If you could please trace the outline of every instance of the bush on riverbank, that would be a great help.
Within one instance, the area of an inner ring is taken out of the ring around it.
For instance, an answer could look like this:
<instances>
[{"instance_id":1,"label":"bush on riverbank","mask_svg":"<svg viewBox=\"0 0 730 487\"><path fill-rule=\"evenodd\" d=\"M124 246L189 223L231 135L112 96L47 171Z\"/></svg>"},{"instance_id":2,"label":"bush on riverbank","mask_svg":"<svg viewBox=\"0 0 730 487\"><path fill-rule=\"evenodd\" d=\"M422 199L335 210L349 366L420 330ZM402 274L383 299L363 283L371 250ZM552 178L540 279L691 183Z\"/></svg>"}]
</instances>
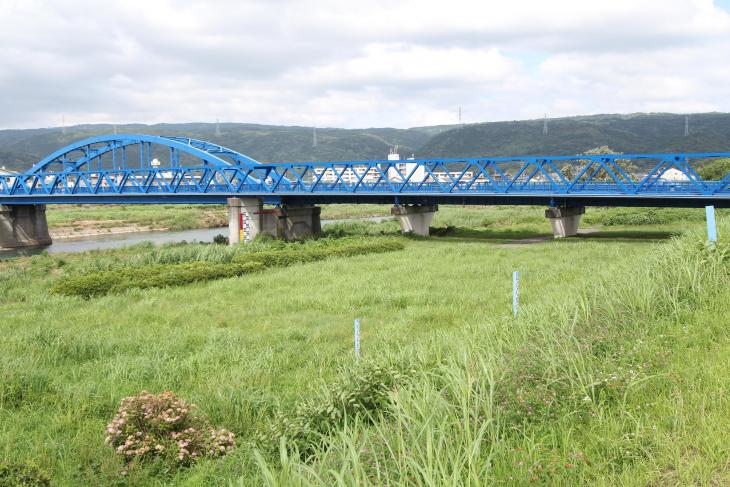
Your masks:
<instances>
[{"instance_id":1,"label":"bush on riverbank","mask_svg":"<svg viewBox=\"0 0 730 487\"><path fill-rule=\"evenodd\" d=\"M121 262L118 266L108 263L105 270L86 272L64 276L52 288L53 293L88 298L123 292L134 288L143 289L185 285L192 283L239 276L271 267L280 267L326 259L332 257L344 257L401 250L405 244L399 239L372 238L368 239L322 239L304 243L262 244L250 250L243 246L232 248L200 245L172 246L138 259L130 259L138 264L130 267L128 262ZM154 263L141 264L140 260Z\"/></svg>"},{"instance_id":2,"label":"bush on riverbank","mask_svg":"<svg viewBox=\"0 0 730 487\"><path fill-rule=\"evenodd\" d=\"M207 418L196 410L196 406L179 399L171 391L155 395L144 391L138 395L127 397L122 400L117 414L107 426L106 443L114 448L115 453L121 456L125 463L140 462L158 459L168 466L186 466L206 457L218 457L227 454L236 446L234 434L225 429L216 429L211 426Z\"/></svg>"}]
</instances>

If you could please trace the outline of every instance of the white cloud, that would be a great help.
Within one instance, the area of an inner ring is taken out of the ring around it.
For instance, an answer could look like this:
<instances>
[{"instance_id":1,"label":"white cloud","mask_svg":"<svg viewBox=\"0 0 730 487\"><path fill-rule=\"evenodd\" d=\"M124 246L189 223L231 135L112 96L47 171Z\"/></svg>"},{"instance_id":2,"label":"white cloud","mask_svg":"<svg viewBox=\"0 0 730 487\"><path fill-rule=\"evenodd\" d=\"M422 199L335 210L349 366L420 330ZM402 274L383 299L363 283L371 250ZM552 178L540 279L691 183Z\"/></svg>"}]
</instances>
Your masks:
<instances>
[{"instance_id":1,"label":"white cloud","mask_svg":"<svg viewBox=\"0 0 730 487\"><path fill-rule=\"evenodd\" d=\"M58 125L63 114L68 123L116 122L236 121L337 126L409 126L456 122L457 106L463 106L466 121L495 120L594 113L652 111L730 111L730 15L709 0L583 1L572 0L450 1L355 2L319 1L195 1L149 0L106 3L77 0L2 0L0 7L4 28L0 33L0 128Z\"/></svg>"}]
</instances>

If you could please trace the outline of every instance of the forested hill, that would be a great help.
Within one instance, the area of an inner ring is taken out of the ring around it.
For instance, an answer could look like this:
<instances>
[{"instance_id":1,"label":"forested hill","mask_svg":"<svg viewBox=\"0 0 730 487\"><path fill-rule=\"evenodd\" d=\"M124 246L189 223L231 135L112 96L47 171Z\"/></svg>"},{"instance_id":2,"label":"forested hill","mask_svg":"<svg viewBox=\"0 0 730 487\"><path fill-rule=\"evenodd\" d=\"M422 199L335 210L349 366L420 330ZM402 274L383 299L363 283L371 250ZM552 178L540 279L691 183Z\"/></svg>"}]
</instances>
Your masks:
<instances>
[{"instance_id":1,"label":"forested hill","mask_svg":"<svg viewBox=\"0 0 730 487\"><path fill-rule=\"evenodd\" d=\"M378 128L354 129L318 128L316 132L317 146L313 146L314 130L310 127L280 126L228 123L219 125L220 135L216 135L216 124L199 123L143 125L85 125L70 127L64 131L59 128L0 131L0 165L12 169L24 169L62 146L85 137L114 132L188 136L211 141L241 152L263 162L326 160L379 159L386 157L391 146L397 145L402 156L434 157L577 154L591 148L604 145L621 152L670 152L730 151L730 113L709 113L689 115L689 136L684 136L685 116L676 114L599 115L548 119L548 134L543 136L543 120L480 123L461 126L418 127L409 129Z\"/></svg>"},{"instance_id":2,"label":"forested hill","mask_svg":"<svg viewBox=\"0 0 730 487\"><path fill-rule=\"evenodd\" d=\"M543 135L544 120L536 120L472 124L435 135L419 149L418 154L423 157L471 156L544 155L573 155L598 146L607 146L622 153L730 151L730 113L689 114L689 135L685 137L685 115L662 114L604 115L547 119L548 135Z\"/></svg>"},{"instance_id":3,"label":"forested hill","mask_svg":"<svg viewBox=\"0 0 730 487\"><path fill-rule=\"evenodd\" d=\"M210 141L232 149L263 162L370 159L385 159L391 146L399 146L400 153L410 155L427 142L432 135L448 128L430 127L411 129L374 128L360 129L316 128L317 144L314 148L314 129L310 127L272 126L251 124L223 123L219 126L220 135L216 135L216 124L188 123L184 124L130 125L86 125L69 127L64 131L58 128L0 131L0 165L12 169L27 168L47 155L68 144L86 137L103 134L120 133L136 133L185 136Z\"/></svg>"}]
</instances>

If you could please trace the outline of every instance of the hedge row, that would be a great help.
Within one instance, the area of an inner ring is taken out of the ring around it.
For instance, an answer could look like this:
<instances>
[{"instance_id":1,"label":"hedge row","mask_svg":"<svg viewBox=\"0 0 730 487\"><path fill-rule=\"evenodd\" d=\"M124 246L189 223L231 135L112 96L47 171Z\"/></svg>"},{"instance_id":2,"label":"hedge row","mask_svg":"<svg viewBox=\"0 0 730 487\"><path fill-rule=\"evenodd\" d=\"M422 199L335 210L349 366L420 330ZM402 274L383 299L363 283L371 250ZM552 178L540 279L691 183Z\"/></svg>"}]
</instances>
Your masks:
<instances>
[{"instance_id":1,"label":"hedge row","mask_svg":"<svg viewBox=\"0 0 730 487\"><path fill-rule=\"evenodd\" d=\"M56 283L52 288L52 292L59 294L81 296L87 298L114 293L119 293L129 289L136 288L140 289L183 285L191 283L238 276L263 269L262 264L252 263L222 264L213 264L202 262L193 262L184 264L164 265L154 265L95 272L67 276Z\"/></svg>"},{"instance_id":2,"label":"hedge row","mask_svg":"<svg viewBox=\"0 0 730 487\"><path fill-rule=\"evenodd\" d=\"M334 240L323 246L308 246L298 245L282 250L264 250L254 253L239 255L233 258L233 263L256 263L268 267L283 267L298 263L303 263L321 260L331 257L346 257L374 253L380 253L404 249L404 243L397 239L390 239L369 239L357 241L349 240L341 243Z\"/></svg>"},{"instance_id":3,"label":"hedge row","mask_svg":"<svg viewBox=\"0 0 730 487\"><path fill-rule=\"evenodd\" d=\"M294 245L279 249L265 250L239 255L230 263L192 262L166 265L158 264L134 267L122 267L117 269L68 275L59 280L52 288L52 293L89 298L114 293L119 293L133 288L144 289L184 285L197 282L234 277L262 270L268 267L280 267L321 260L331 257L341 257L401 250L405 245L397 239L369 239L363 241L331 242L324 245Z\"/></svg>"}]
</instances>

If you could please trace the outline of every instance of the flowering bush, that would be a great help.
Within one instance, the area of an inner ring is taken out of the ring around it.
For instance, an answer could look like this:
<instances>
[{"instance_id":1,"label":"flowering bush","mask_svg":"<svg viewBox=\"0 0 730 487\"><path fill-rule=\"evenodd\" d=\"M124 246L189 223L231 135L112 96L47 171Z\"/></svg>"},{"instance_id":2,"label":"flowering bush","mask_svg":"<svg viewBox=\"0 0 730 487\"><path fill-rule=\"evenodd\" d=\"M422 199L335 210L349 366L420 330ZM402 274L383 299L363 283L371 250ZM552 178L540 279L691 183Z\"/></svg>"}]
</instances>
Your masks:
<instances>
[{"instance_id":1,"label":"flowering bush","mask_svg":"<svg viewBox=\"0 0 730 487\"><path fill-rule=\"evenodd\" d=\"M224 455L235 447L235 435L224 429L214 429L205 417L196 413L194 404L188 404L178 398L171 392L164 392L158 395L143 391L140 395L123 398L117 414L107 426L106 443L114 447L116 453L122 456L127 463L136 460L160 459L178 465L187 465L202 457L212 457Z\"/></svg>"}]
</instances>

